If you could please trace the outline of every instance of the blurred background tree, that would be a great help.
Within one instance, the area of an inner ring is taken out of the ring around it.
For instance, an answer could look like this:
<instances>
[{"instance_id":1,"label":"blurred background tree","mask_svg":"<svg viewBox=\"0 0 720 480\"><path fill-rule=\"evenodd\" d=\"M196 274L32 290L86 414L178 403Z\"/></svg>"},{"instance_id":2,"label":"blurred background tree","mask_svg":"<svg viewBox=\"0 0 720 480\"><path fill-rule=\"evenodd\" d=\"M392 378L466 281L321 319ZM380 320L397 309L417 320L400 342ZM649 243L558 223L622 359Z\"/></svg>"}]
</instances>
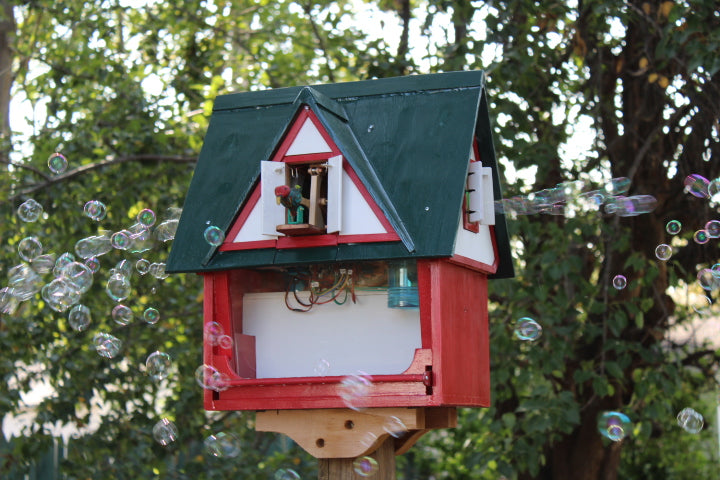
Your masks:
<instances>
[{"instance_id":1,"label":"blurred background tree","mask_svg":"<svg viewBox=\"0 0 720 480\"><path fill-rule=\"evenodd\" d=\"M181 207L215 96L236 91L466 69L485 69L506 198L519 196L507 212L516 262L516 279L491 282L493 407L462 411L459 428L430 434L398 461L398 477L408 479L518 479L713 478L717 463L716 423L718 346L678 335L684 327L712 319L717 285L698 287L697 272L719 262L718 239L699 245L692 236L717 216L720 198L687 194L683 180L692 173L710 180L720 177L720 13L714 1L435 1L295 2L193 0L181 3L125 0L2 2L0 29L0 272L0 287L16 264L20 239L35 235L48 253L72 252L79 239L129 227L143 208L152 208L163 223L168 208ZM67 315L50 309L38 293L12 310L5 295L0 325L0 412L7 430L25 424L22 434L0 448L0 477L14 478L36 473L62 433L73 437L58 452L60 478L272 478L279 468L292 468L304 478L316 477L316 462L286 439L254 432L252 415L205 413L193 373L201 361L201 283L193 276L133 275L128 305L136 316L132 326L121 327L110 318L114 303L104 290L111 268L124 259L163 262L169 243L156 239L150 251L134 254L115 249L100 258L101 268L81 302L93 312L90 328L79 333L68 326ZM627 217L585 208L589 191L617 194L619 176L630 179L628 195L653 195L657 203L653 212ZM633 421L623 441L612 442L598 434L597 419L603 411L621 411ZM239 456L217 459L204 450L203 439L221 430L239 436ZM158 384L146 374L145 358L158 349L174 358L170 378ZM110 360L95 354L92 338L98 332L110 332L124 342L120 355ZM676 426L675 414L688 405L705 415L705 429L693 436ZM519 342L511 330L519 317L533 317L544 329L535 342ZM163 416L178 426L178 440L165 448L152 439L152 426ZM45 208L38 222L21 222L16 207L31 197ZM83 215L83 205L92 198L106 203L108 217L97 223ZM569 190L564 207L545 214L540 199ZM54 174L46 164L52 152L62 152L70 162L67 170ZM152 326L140 319L147 306L159 309L161 320ZM661 243L673 244L674 255L659 262L654 249ZM675 237L664 231L668 220L679 220L683 227ZM619 273L628 278L627 288L616 291L610 282Z\"/></svg>"}]
</instances>

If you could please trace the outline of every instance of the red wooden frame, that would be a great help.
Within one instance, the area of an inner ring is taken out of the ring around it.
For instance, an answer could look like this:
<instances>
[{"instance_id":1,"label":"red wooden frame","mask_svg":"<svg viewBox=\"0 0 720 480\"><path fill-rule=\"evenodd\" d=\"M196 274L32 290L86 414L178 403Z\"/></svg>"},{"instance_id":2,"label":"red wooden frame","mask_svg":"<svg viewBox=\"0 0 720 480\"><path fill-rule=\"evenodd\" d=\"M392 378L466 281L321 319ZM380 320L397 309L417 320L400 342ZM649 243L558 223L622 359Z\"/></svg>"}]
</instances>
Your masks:
<instances>
[{"instance_id":1,"label":"red wooden frame","mask_svg":"<svg viewBox=\"0 0 720 480\"><path fill-rule=\"evenodd\" d=\"M487 275L445 259L417 260L420 308L421 348L417 349L411 365L404 373L392 375L370 375L372 383L369 394L358 402L359 407L472 406L489 406L490 398L489 369L489 340L487 310ZM204 361L230 377L229 388L221 393L206 389L204 398L205 408L209 410L254 410L277 409L345 408L340 387L341 377L248 378L239 376L235 370L253 371L254 343L251 336L242 336L242 296L265 276L278 273L247 270L236 272L205 272L205 322L216 321L235 337L243 339L244 354L212 345L206 341L204 345Z\"/></svg>"},{"instance_id":2,"label":"red wooden frame","mask_svg":"<svg viewBox=\"0 0 720 480\"><path fill-rule=\"evenodd\" d=\"M469 217L467 201L467 196L464 192L463 196L462 207L463 229L476 233L479 233L479 222L470 222ZM472 162L476 162L481 161L479 151L478 143L476 138L474 138L472 148L474 152L474 157L476 158L469 160ZM465 189L469 188L468 187L466 179Z\"/></svg>"}]
</instances>

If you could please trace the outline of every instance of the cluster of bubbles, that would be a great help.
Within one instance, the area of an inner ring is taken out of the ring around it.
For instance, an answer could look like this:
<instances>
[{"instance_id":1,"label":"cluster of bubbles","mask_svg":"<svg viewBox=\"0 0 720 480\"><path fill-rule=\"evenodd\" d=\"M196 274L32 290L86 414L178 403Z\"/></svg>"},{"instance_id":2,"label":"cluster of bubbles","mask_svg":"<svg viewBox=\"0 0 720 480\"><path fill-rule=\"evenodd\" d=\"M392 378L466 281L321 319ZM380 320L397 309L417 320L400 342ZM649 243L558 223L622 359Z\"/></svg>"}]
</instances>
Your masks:
<instances>
[{"instance_id":1,"label":"cluster of bubbles","mask_svg":"<svg viewBox=\"0 0 720 480\"><path fill-rule=\"evenodd\" d=\"M560 183L556 187L502 200L495 203L495 212L507 214L511 216L540 214L559 215L569 217L574 217L580 214L603 211L607 214L625 217L641 215L653 211L657 204L657 200L652 195L643 195L625 196L630 187L630 179L622 176L611 180L599 189L588 190L586 182L579 180Z\"/></svg>"},{"instance_id":2,"label":"cluster of bubbles","mask_svg":"<svg viewBox=\"0 0 720 480\"><path fill-rule=\"evenodd\" d=\"M542 326L535 320L529 317L522 317L515 322L514 333L517 338L523 341L534 341L540 338L542 334Z\"/></svg>"}]
</instances>

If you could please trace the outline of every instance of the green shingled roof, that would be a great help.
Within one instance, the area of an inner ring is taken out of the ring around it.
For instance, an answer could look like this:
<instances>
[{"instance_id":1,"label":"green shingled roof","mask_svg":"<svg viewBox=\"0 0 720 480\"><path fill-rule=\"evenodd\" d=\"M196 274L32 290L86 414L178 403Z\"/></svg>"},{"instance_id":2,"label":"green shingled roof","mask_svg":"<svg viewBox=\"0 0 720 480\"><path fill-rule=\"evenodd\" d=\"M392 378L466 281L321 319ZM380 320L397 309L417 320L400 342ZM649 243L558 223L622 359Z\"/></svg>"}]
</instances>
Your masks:
<instances>
[{"instance_id":1,"label":"green shingled roof","mask_svg":"<svg viewBox=\"0 0 720 480\"><path fill-rule=\"evenodd\" d=\"M484 77L481 71L400 77L357 82L287 88L225 95L216 99L204 143L187 196L167 266L167 272L195 272L245 267L375 259L439 257L452 255L460 215L469 154L474 136L478 139L483 166L492 167L496 200L501 197L484 88ZM203 240L203 230L211 223L228 231L259 179L261 160L269 160L287 132L300 105L308 105L317 116L399 236L401 241L276 250L266 249L220 252ZM495 229L500 257L497 277L512 277L513 271L504 216L498 214Z\"/></svg>"}]
</instances>

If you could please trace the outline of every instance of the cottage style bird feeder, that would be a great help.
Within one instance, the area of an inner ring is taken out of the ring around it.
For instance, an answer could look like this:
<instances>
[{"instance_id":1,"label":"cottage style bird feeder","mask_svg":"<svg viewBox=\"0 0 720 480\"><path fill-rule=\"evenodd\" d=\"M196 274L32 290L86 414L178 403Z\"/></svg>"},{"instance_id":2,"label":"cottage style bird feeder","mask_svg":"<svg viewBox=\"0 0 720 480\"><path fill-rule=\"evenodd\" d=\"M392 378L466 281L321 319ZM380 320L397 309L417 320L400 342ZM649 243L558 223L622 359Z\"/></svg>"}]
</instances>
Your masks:
<instances>
[{"instance_id":1,"label":"cottage style bird feeder","mask_svg":"<svg viewBox=\"0 0 720 480\"><path fill-rule=\"evenodd\" d=\"M491 135L483 73L472 71L288 88L218 96L167 264L167 272L195 272L204 276L204 321L206 328L204 362L216 382L205 391L206 410L256 410L258 429L284 431L318 458L355 456L376 448L387 428L384 419L393 417L408 428L399 451L428 428L453 426L456 406L484 407L490 404L487 280L513 276L505 218L494 210L494 202L501 199L498 170ZM203 239L203 231L212 224L226 232L223 244L212 246ZM369 431L374 442L359 442ZM348 394L359 387L363 392L355 397Z\"/></svg>"}]
</instances>

